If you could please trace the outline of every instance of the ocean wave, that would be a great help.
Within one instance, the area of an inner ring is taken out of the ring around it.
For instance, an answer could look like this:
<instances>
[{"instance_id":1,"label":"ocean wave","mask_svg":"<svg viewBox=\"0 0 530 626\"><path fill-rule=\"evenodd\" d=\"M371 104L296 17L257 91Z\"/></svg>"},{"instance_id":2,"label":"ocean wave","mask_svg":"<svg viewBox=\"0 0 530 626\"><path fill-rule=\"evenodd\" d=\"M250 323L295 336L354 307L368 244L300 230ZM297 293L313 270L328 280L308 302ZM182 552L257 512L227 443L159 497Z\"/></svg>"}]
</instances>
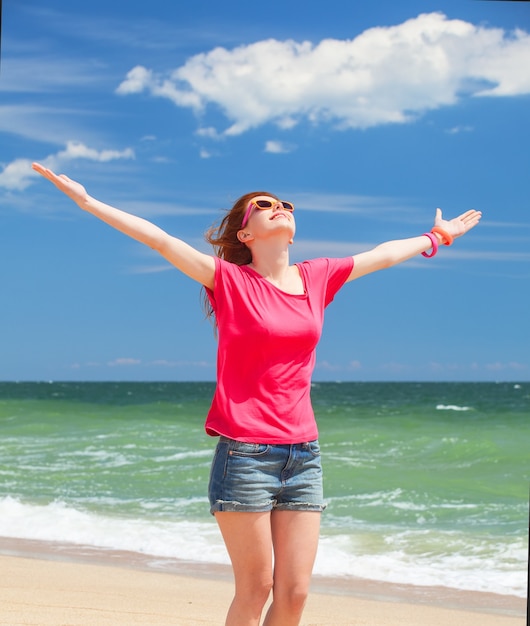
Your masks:
<instances>
[{"instance_id":1,"label":"ocean wave","mask_svg":"<svg viewBox=\"0 0 530 626\"><path fill-rule=\"evenodd\" d=\"M475 591L480 591L525 597L526 589L524 565L526 554L525 541L520 538L503 538L421 529L410 531L380 527L367 528L359 524L343 532L330 526L323 528L314 574L334 576L352 576L372 580L420 586L433 585ZM54 501L47 504L26 503L7 495L0 499L0 536L82 545L105 549L130 551L158 558L172 558L210 563L228 564L229 560L220 533L214 520L161 519L151 515L147 506L145 517L108 516L78 509L62 501Z\"/></svg>"},{"instance_id":2,"label":"ocean wave","mask_svg":"<svg viewBox=\"0 0 530 626\"><path fill-rule=\"evenodd\" d=\"M436 405L436 410L443 410L462 411L468 411L473 410L473 408L468 406L450 405L449 405L440 404Z\"/></svg>"},{"instance_id":3,"label":"ocean wave","mask_svg":"<svg viewBox=\"0 0 530 626\"><path fill-rule=\"evenodd\" d=\"M45 505L27 504L10 496L0 499L0 536L17 538L69 543L118 550L125 550L154 556L169 557L186 560L222 563L229 562L215 522L205 522L185 520L167 521L148 518L144 519L106 516L73 508L61 501L55 501Z\"/></svg>"},{"instance_id":4,"label":"ocean wave","mask_svg":"<svg viewBox=\"0 0 530 626\"><path fill-rule=\"evenodd\" d=\"M409 584L417 586L436 586L525 597L526 593L526 580L524 568L512 566L514 562L523 563L526 555L526 547L523 540L516 541L508 550L513 560L510 565L510 559L499 560L498 555L506 551L506 546L483 540L484 548L482 553L470 554L468 544L461 546L462 551L446 548L445 552L431 552L425 547L422 553L411 552L410 537L409 544L402 542L397 545L388 544L386 550L381 550L376 553L370 550L370 542L364 546L358 535L355 550L351 550L351 536L339 536L325 537L321 539L315 570L322 574L331 576L346 575L398 584Z\"/></svg>"}]
</instances>

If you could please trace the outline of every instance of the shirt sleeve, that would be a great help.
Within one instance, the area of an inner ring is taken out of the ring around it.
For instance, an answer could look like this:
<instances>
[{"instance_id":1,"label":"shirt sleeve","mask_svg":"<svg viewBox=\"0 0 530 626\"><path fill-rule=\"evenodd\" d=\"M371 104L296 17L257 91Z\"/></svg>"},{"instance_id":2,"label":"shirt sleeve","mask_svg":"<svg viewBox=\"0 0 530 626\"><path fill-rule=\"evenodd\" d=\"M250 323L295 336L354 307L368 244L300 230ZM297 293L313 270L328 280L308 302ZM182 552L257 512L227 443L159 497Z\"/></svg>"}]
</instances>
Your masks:
<instances>
[{"instance_id":1,"label":"shirt sleeve","mask_svg":"<svg viewBox=\"0 0 530 626\"><path fill-rule=\"evenodd\" d=\"M336 294L343 286L350 275L354 265L354 261L353 256L342 258L334 258L326 259L328 262L328 276L325 300L325 307L332 302Z\"/></svg>"},{"instance_id":2,"label":"shirt sleeve","mask_svg":"<svg viewBox=\"0 0 530 626\"><path fill-rule=\"evenodd\" d=\"M306 288L312 295L320 300L323 307L327 307L333 300L335 295L345 283L351 273L354 263L353 257L345 257L343 258L319 258L304 262L298 265L299 269L303 276Z\"/></svg>"},{"instance_id":3,"label":"shirt sleeve","mask_svg":"<svg viewBox=\"0 0 530 626\"><path fill-rule=\"evenodd\" d=\"M222 265L223 261L218 257L214 255L215 266L214 281L214 285L213 289L205 287L205 291L215 314L216 311L217 303L215 295L216 288L217 284L221 281L221 275Z\"/></svg>"}]
</instances>

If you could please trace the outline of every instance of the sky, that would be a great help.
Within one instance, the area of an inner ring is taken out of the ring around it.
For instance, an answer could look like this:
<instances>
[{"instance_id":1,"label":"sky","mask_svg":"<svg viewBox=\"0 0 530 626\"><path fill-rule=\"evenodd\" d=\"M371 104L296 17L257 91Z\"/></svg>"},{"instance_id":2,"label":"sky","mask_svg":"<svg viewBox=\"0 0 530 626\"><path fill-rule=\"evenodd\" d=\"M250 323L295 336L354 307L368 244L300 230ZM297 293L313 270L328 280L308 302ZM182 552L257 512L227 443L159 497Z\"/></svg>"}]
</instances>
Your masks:
<instances>
[{"instance_id":1,"label":"sky","mask_svg":"<svg viewBox=\"0 0 530 626\"><path fill-rule=\"evenodd\" d=\"M205 252L204 233L241 194L264 189L294 203L297 229L291 260L357 254L384 241L419 235L431 229L437 206L448 219L474 207L484 213L479 226L432 259L418 258L347 284L328 308L314 375L314 381L530 381L530 175L530 3L480 0L329 0L325 3L196 0L192 3L161 0L122 3L3 0L0 77L0 381L70 381L202 381L215 379L216 344L212 326L203 316L200 287L151 251L88 215L30 169L36 160L83 183L92 196L150 220Z\"/></svg>"}]
</instances>

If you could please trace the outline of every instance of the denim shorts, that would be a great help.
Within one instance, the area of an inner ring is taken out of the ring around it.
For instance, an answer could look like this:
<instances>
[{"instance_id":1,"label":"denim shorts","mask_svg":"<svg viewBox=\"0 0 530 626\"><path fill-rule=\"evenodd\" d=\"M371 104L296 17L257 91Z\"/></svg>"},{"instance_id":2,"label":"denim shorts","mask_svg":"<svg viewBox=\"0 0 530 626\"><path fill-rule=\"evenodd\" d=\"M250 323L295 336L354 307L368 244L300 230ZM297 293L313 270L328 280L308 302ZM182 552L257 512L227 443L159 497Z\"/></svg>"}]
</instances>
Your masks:
<instances>
[{"instance_id":1,"label":"denim shorts","mask_svg":"<svg viewBox=\"0 0 530 626\"><path fill-rule=\"evenodd\" d=\"M317 440L298 444L266 444L241 442L221 436L217 445L211 468L209 487L210 510L212 514L223 511L261 512L277 510L323 511L326 506L323 501L322 471L319 445Z\"/></svg>"}]
</instances>

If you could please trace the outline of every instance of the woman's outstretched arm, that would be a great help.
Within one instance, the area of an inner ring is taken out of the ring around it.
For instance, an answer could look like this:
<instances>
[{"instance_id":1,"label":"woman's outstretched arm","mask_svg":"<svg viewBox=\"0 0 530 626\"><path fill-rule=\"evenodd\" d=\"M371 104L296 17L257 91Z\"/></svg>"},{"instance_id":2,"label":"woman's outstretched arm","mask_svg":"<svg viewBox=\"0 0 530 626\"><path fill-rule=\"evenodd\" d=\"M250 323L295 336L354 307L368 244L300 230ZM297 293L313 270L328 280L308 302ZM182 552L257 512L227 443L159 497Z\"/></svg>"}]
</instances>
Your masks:
<instances>
[{"instance_id":1,"label":"woman's outstretched arm","mask_svg":"<svg viewBox=\"0 0 530 626\"><path fill-rule=\"evenodd\" d=\"M160 228L147 220L127 213L104 203L90 196L82 185L64 175L59 175L37 163L33 163L33 169L55 185L60 190L70 198L82 209L90 213L119 231L157 251L175 267L193 279L206 286L213 288L215 267L214 258L197 250L181 240L170 235Z\"/></svg>"},{"instance_id":2,"label":"woman's outstretched arm","mask_svg":"<svg viewBox=\"0 0 530 626\"><path fill-rule=\"evenodd\" d=\"M348 280L352 280L381 269L392 267L432 248L433 244L428 235L422 235L417 237L385 242L368 251L354 256L354 267ZM451 241L463 235L477 225L482 215L480 211L470 210L451 220L442 220L442 211L438 207L434 224L435 232L430 235L435 237L440 248L445 241L445 235L449 236ZM440 229L444 234L436 233L436 228Z\"/></svg>"}]
</instances>

